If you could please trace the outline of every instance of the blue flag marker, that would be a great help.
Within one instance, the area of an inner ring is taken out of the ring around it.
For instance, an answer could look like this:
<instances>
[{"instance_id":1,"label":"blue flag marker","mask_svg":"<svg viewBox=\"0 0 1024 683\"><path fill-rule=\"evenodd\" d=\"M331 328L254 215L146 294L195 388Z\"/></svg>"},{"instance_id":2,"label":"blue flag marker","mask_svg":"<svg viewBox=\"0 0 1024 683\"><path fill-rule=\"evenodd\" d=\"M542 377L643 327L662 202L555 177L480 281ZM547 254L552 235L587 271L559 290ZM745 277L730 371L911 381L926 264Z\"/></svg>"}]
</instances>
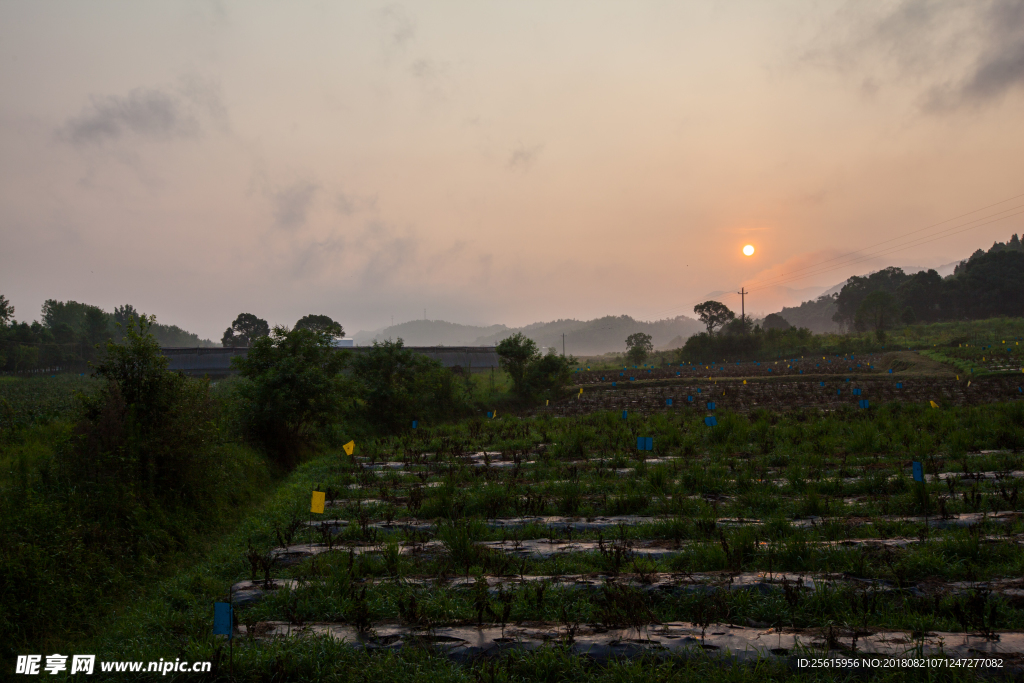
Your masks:
<instances>
[{"instance_id":1,"label":"blue flag marker","mask_svg":"<svg viewBox=\"0 0 1024 683\"><path fill-rule=\"evenodd\" d=\"M215 604L213 634L218 635L226 635L231 639L233 631L233 613L231 603L216 602Z\"/></svg>"},{"instance_id":2,"label":"blue flag marker","mask_svg":"<svg viewBox=\"0 0 1024 683\"><path fill-rule=\"evenodd\" d=\"M920 482L924 482L923 470L922 463L914 460L913 465L913 477L914 481Z\"/></svg>"},{"instance_id":3,"label":"blue flag marker","mask_svg":"<svg viewBox=\"0 0 1024 683\"><path fill-rule=\"evenodd\" d=\"M841 395L841 390L839 389L837 389L837 395Z\"/></svg>"},{"instance_id":4,"label":"blue flag marker","mask_svg":"<svg viewBox=\"0 0 1024 683\"><path fill-rule=\"evenodd\" d=\"M869 408L869 402L867 399L863 399L858 402L858 404L860 408L865 409Z\"/></svg>"},{"instance_id":5,"label":"blue flag marker","mask_svg":"<svg viewBox=\"0 0 1024 683\"><path fill-rule=\"evenodd\" d=\"M667 406L672 406L673 402L673 399L669 398L666 403Z\"/></svg>"},{"instance_id":6,"label":"blue flag marker","mask_svg":"<svg viewBox=\"0 0 1024 683\"><path fill-rule=\"evenodd\" d=\"M634 381L635 378L632 376L628 379L630 379L630 381Z\"/></svg>"},{"instance_id":7,"label":"blue flag marker","mask_svg":"<svg viewBox=\"0 0 1024 683\"><path fill-rule=\"evenodd\" d=\"M859 388L855 388L853 389L852 390L852 395L858 396L861 395L861 389Z\"/></svg>"},{"instance_id":8,"label":"blue flag marker","mask_svg":"<svg viewBox=\"0 0 1024 683\"><path fill-rule=\"evenodd\" d=\"M826 386L825 385L824 382L819 382L819 386L822 387Z\"/></svg>"},{"instance_id":9,"label":"blue flag marker","mask_svg":"<svg viewBox=\"0 0 1024 683\"><path fill-rule=\"evenodd\" d=\"M717 426L717 420L715 416L708 416L704 418L705 425L711 427Z\"/></svg>"},{"instance_id":10,"label":"blue flag marker","mask_svg":"<svg viewBox=\"0 0 1024 683\"><path fill-rule=\"evenodd\" d=\"M703 391L699 388L697 390L698 395L699 394Z\"/></svg>"},{"instance_id":11,"label":"blue flag marker","mask_svg":"<svg viewBox=\"0 0 1024 683\"><path fill-rule=\"evenodd\" d=\"M616 387L617 386L617 382L613 382L613 387Z\"/></svg>"},{"instance_id":12,"label":"blue flag marker","mask_svg":"<svg viewBox=\"0 0 1024 683\"><path fill-rule=\"evenodd\" d=\"M415 429L418 427L418 421L414 421L416 420L412 421L412 428Z\"/></svg>"},{"instance_id":13,"label":"blue flag marker","mask_svg":"<svg viewBox=\"0 0 1024 683\"><path fill-rule=\"evenodd\" d=\"M653 437L645 437L645 450L649 451L653 451Z\"/></svg>"},{"instance_id":14,"label":"blue flag marker","mask_svg":"<svg viewBox=\"0 0 1024 683\"><path fill-rule=\"evenodd\" d=\"M624 410L622 412L622 419L627 419L628 411Z\"/></svg>"},{"instance_id":15,"label":"blue flag marker","mask_svg":"<svg viewBox=\"0 0 1024 683\"><path fill-rule=\"evenodd\" d=\"M716 402L708 402L706 405L708 410L715 410L716 406Z\"/></svg>"},{"instance_id":16,"label":"blue flag marker","mask_svg":"<svg viewBox=\"0 0 1024 683\"><path fill-rule=\"evenodd\" d=\"M645 438L643 437L637 437L637 450L641 450L639 451L645 450Z\"/></svg>"},{"instance_id":17,"label":"blue flag marker","mask_svg":"<svg viewBox=\"0 0 1024 683\"><path fill-rule=\"evenodd\" d=\"M688 395L687 398L687 399L689 402L693 402L693 398L692 395Z\"/></svg>"},{"instance_id":18,"label":"blue flag marker","mask_svg":"<svg viewBox=\"0 0 1024 683\"><path fill-rule=\"evenodd\" d=\"M891 369L889 369L888 372L888 374L893 374L893 370Z\"/></svg>"},{"instance_id":19,"label":"blue flag marker","mask_svg":"<svg viewBox=\"0 0 1024 683\"><path fill-rule=\"evenodd\" d=\"M493 412L487 412L487 418L491 419L492 417L493 419Z\"/></svg>"},{"instance_id":20,"label":"blue flag marker","mask_svg":"<svg viewBox=\"0 0 1024 683\"><path fill-rule=\"evenodd\" d=\"M901 382L900 382L896 384L896 388L898 389L902 389L903 387Z\"/></svg>"}]
</instances>

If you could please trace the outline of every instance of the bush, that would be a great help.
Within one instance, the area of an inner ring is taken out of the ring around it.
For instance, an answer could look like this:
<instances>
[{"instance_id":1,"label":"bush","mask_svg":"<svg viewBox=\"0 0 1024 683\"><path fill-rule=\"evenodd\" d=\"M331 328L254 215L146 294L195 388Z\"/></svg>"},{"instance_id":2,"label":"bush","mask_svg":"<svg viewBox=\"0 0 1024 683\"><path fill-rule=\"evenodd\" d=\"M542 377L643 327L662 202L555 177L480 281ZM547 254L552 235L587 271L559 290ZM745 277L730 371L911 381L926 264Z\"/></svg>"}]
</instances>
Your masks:
<instances>
[{"instance_id":1,"label":"bush","mask_svg":"<svg viewBox=\"0 0 1024 683\"><path fill-rule=\"evenodd\" d=\"M363 401L362 414L374 427L392 432L408 427L412 420L445 419L467 414L469 407L464 388L451 372L438 362L405 348L403 340L374 342L372 349L356 356L352 363L352 376L358 383L358 391Z\"/></svg>"},{"instance_id":2,"label":"bush","mask_svg":"<svg viewBox=\"0 0 1024 683\"><path fill-rule=\"evenodd\" d=\"M247 436L263 447L286 467L294 466L302 453L312 445L317 434L341 413L344 398L353 394L351 383L342 374L349 354L332 349L330 333L301 328L289 331L277 326L270 335L255 339L246 357L235 357L232 362L245 380L236 390L241 400L242 426Z\"/></svg>"}]
</instances>

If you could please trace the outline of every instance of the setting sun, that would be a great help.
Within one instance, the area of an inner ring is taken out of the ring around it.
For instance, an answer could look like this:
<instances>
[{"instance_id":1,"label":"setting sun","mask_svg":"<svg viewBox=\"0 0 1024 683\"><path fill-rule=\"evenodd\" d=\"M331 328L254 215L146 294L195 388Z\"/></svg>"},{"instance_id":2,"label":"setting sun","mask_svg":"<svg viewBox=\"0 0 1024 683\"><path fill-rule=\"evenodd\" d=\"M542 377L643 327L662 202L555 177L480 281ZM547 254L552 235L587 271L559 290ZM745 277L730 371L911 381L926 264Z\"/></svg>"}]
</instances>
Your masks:
<instances>
[{"instance_id":1,"label":"setting sun","mask_svg":"<svg viewBox=\"0 0 1024 683\"><path fill-rule=\"evenodd\" d=\"M742 252L747 256L751 256L754 252L755 250L753 246L748 244L749 245L744 246Z\"/></svg>"}]
</instances>

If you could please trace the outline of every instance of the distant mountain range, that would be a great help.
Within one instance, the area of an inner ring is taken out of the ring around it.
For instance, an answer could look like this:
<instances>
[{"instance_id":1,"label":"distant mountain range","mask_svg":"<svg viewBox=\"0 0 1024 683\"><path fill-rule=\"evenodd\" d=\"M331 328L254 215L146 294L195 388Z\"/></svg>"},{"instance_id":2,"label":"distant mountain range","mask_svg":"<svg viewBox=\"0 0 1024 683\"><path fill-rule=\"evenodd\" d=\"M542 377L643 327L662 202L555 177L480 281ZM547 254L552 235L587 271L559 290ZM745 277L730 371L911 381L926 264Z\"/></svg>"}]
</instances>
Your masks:
<instances>
[{"instance_id":1,"label":"distant mountain range","mask_svg":"<svg viewBox=\"0 0 1024 683\"><path fill-rule=\"evenodd\" d=\"M375 341L400 338L409 346L492 346L516 332L520 332L532 339L541 347L562 350L564 333L565 353L580 356L625 351L625 338L635 332L644 332L651 335L656 349L680 348L688 337L704 330L704 326L695 319L685 316L651 322L638 321L628 315L604 317L588 321L569 319L537 323L517 328L499 324L488 326L463 325L440 320L415 320L373 331L358 332L352 337L358 346L369 346ZM831 320L836 306L830 295L840 292L845 281L829 288L811 287L799 289L779 288L782 300L797 301L804 297L810 298L798 306L782 306L780 313L789 323L820 333L838 331L838 325ZM940 275L949 276L960 260L936 268ZM909 274L927 269L917 266L906 266L902 269ZM727 292L710 292L705 298L714 300Z\"/></svg>"},{"instance_id":2,"label":"distant mountain range","mask_svg":"<svg viewBox=\"0 0 1024 683\"><path fill-rule=\"evenodd\" d=\"M541 347L562 350L563 333L566 353L572 355L593 355L626 350L625 338L636 331L651 334L655 348L680 346L691 335L702 330L701 322L685 316L651 322L638 321L629 316L618 316L608 316L588 321L582 321L571 319L537 323L518 328L496 325L486 327L462 325L442 321L416 320L385 328L375 332L360 332L352 337L358 345L368 345L375 341L401 338L408 346L493 346L517 331L532 339Z\"/></svg>"}]
</instances>

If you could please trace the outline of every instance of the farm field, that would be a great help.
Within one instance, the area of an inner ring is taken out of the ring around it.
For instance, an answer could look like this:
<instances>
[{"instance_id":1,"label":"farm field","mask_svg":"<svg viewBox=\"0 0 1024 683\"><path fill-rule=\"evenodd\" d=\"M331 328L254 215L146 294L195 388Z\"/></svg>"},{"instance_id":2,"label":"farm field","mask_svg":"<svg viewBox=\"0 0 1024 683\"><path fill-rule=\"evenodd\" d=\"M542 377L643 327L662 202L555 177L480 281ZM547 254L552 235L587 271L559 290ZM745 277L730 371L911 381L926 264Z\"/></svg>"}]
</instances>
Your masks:
<instances>
[{"instance_id":1,"label":"farm field","mask_svg":"<svg viewBox=\"0 0 1024 683\"><path fill-rule=\"evenodd\" d=\"M140 658L166 656L173 642L195 659L212 658L227 666L223 642L209 639L210 600L233 600L237 622L232 668L240 680L253 680L273 662L295 679L311 678L330 661L398 675L418 666L445 681L540 676L548 668L619 680L662 673L695 674L731 661L740 680L811 675L794 664L803 656L923 656L977 662L987 675L1020 675L1024 662L1024 520L1020 513L1024 473L1024 401L942 406L897 399L861 410L845 405L832 410L716 409L717 426L707 427L702 410L593 410L560 416L556 408L525 417L506 416L410 429L403 435L360 442L351 457L339 451L307 463L212 556L123 618L120 629L132 629ZM309 512L312 491L326 494L323 514ZM923 463L924 482L912 480L913 460ZM950 668L931 677L967 676Z\"/></svg>"}]
</instances>

